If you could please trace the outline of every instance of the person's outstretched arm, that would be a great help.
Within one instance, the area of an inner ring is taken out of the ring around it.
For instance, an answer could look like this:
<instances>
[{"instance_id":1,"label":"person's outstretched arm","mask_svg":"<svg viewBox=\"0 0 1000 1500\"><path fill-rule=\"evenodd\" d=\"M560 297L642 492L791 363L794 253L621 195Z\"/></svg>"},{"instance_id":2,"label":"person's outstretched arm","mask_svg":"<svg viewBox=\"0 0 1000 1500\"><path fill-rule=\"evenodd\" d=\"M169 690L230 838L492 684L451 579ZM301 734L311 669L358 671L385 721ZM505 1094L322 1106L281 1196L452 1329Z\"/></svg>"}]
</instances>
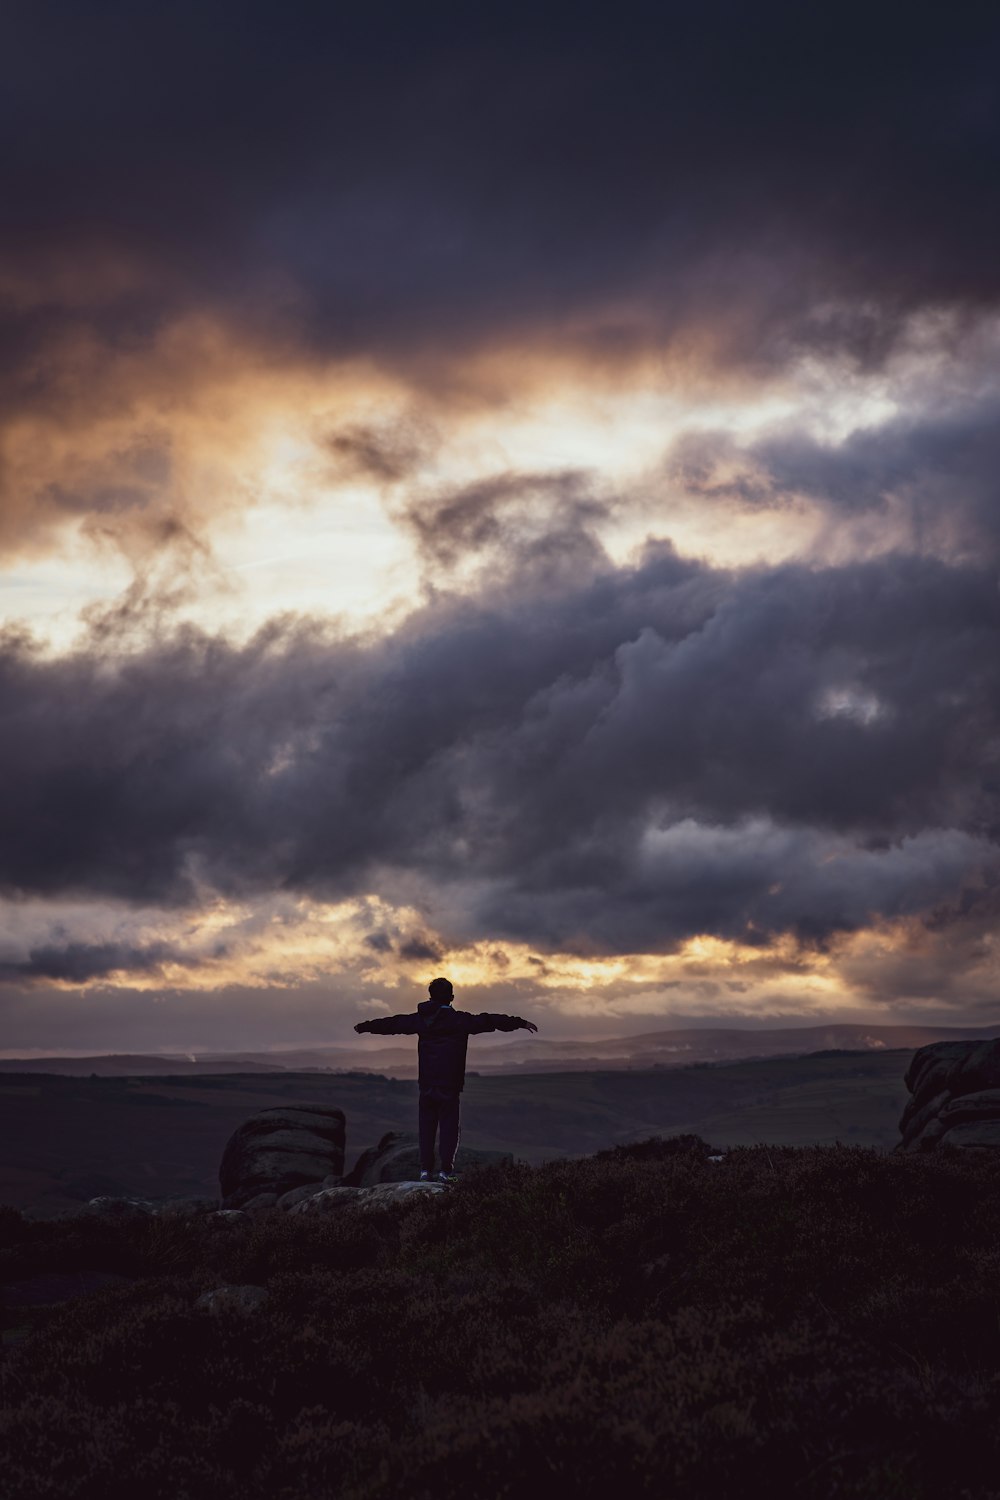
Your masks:
<instances>
[{"instance_id":1,"label":"person's outstretched arm","mask_svg":"<svg viewBox=\"0 0 1000 1500\"><path fill-rule=\"evenodd\" d=\"M535 1033L538 1029L536 1025L520 1017L491 1013L483 1013L476 1015L467 1015L467 1029L470 1036L494 1031L509 1032L519 1029L526 1029Z\"/></svg>"},{"instance_id":2,"label":"person's outstretched arm","mask_svg":"<svg viewBox=\"0 0 1000 1500\"><path fill-rule=\"evenodd\" d=\"M356 1024L354 1028L356 1032L384 1035L404 1035L417 1034L419 1018L417 1014L403 1014L390 1017L373 1019Z\"/></svg>"}]
</instances>

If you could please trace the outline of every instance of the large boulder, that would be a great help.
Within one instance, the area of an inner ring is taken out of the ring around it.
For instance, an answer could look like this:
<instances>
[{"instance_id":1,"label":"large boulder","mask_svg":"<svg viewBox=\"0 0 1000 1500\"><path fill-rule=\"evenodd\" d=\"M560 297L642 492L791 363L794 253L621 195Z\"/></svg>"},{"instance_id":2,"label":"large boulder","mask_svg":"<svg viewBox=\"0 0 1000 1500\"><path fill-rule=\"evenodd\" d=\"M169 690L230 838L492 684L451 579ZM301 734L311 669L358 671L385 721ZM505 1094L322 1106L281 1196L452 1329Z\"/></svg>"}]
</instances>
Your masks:
<instances>
[{"instance_id":1,"label":"large boulder","mask_svg":"<svg viewBox=\"0 0 1000 1500\"><path fill-rule=\"evenodd\" d=\"M947 1091L954 1097L981 1090L1000 1087L1000 1038L986 1041L967 1041L936 1043L920 1049L915 1054L903 1079L918 1109L938 1092Z\"/></svg>"},{"instance_id":2,"label":"large boulder","mask_svg":"<svg viewBox=\"0 0 1000 1500\"><path fill-rule=\"evenodd\" d=\"M344 1186L371 1187L383 1183L411 1181L419 1178L420 1166L418 1138L414 1133L389 1132L374 1146L363 1151L351 1171L343 1179ZM508 1153L470 1148L461 1145L457 1154L456 1168L459 1172L485 1165L511 1164L514 1158Z\"/></svg>"},{"instance_id":3,"label":"large boulder","mask_svg":"<svg viewBox=\"0 0 1000 1500\"><path fill-rule=\"evenodd\" d=\"M907 1151L978 1148L991 1150L1000 1147L1000 1039L937 1043L917 1050L903 1078L911 1095L900 1121L901 1140L897 1149Z\"/></svg>"},{"instance_id":4,"label":"large boulder","mask_svg":"<svg viewBox=\"0 0 1000 1500\"><path fill-rule=\"evenodd\" d=\"M328 1176L339 1178L344 1170L345 1118L342 1110L331 1107L305 1105L265 1109L247 1120L234 1133L225 1147L220 1168L220 1179L224 1208L240 1208L267 1193L277 1198L301 1186L314 1183L318 1188Z\"/></svg>"}]
</instances>

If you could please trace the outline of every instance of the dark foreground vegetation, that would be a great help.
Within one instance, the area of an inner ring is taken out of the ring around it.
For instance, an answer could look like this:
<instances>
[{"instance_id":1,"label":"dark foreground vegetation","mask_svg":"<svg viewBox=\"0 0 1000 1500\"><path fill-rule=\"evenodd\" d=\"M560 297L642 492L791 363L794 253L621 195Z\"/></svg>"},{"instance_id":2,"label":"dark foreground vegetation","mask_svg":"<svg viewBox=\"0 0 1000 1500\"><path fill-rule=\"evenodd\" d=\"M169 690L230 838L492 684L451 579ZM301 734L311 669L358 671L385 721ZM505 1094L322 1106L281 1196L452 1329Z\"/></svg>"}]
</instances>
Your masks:
<instances>
[{"instance_id":1,"label":"dark foreground vegetation","mask_svg":"<svg viewBox=\"0 0 1000 1500\"><path fill-rule=\"evenodd\" d=\"M53 1308L7 1308L7 1325L31 1329L4 1357L0 1446L4 1497L51 1496L105 1500L285 1497L289 1500L488 1500L532 1494L540 1483L584 1500L622 1493L686 1500L755 1495L915 1500L990 1500L1000 1494L1000 1162L990 1153L950 1159L888 1156L863 1148L742 1148L716 1164L692 1141L623 1148L586 1160L482 1171L436 1201L366 1213L343 1209L322 1220L275 1214L238 1229L212 1228L209 1220L32 1222L0 1210L0 1274L7 1285L49 1271L104 1271L139 1278ZM270 1298L252 1312L196 1310L197 1294L225 1283L266 1286Z\"/></svg>"}]
</instances>

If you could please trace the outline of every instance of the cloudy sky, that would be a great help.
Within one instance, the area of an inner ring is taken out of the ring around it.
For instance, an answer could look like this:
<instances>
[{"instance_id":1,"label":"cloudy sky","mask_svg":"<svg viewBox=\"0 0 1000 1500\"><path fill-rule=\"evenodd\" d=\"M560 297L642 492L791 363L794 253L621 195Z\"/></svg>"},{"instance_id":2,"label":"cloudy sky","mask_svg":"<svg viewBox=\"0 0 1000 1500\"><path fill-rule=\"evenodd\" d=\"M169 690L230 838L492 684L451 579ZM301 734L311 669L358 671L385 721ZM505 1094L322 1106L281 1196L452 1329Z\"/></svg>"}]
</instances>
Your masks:
<instances>
[{"instance_id":1,"label":"cloudy sky","mask_svg":"<svg viewBox=\"0 0 1000 1500\"><path fill-rule=\"evenodd\" d=\"M528 1013L549 1034L617 1034L679 1023L836 1019L989 1024L1000 1008L1000 95L1000 21L994 7L688 3L429 5L13 0L0 20L0 609L0 1038L7 1052L339 1044L362 1015L409 1008L435 973L451 975L466 1006Z\"/></svg>"}]
</instances>

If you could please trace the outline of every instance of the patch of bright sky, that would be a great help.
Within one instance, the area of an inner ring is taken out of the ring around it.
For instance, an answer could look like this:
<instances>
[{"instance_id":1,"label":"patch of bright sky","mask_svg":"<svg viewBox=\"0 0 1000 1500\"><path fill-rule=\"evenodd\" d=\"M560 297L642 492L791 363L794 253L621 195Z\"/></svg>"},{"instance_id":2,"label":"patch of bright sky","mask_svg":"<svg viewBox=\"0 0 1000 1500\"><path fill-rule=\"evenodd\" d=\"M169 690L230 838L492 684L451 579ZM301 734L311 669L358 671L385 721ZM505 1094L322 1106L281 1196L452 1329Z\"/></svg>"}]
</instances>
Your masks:
<instances>
[{"instance_id":1,"label":"patch of bright sky","mask_svg":"<svg viewBox=\"0 0 1000 1500\"><path fill-rule=\"evenodd\" d=\"M786 559L814 544L821 521L807 506L776 514L727 511L722 526L718 510L667 490L658 467L673 440L690 429L723 430L740 441L789 423L835 443L860 426L876 426L898 409L887 382L836 377L830 370L803 368L794 382L715 400L651 384L616 388L570 385L470 412L440 425L443 441L413 476L412 494L433 494L506 473L556 474L568 469L587 471L597 489L630 497L602 529L601 538L615 561L622 562L650 536L670 537L680 549L725 566ZM183 609L185 619L243 637L277 613L294 612L338 617L354 628L384 628L402 613L419 594L419 561L409 534L391 515L379 484L337 478L323 444L322 391L309 411L272 404L256 430L221 459L217 451L199 476L197 462L187 472L185 506L197 525L200 487L204 489L205 534L227 588L204 587ZM13 563L0 573L0 620L27 624L54 650L65 649L75 637L81 610L114 599L130 582L128 564L105 547L98 555L82 528L65 528L58 553ZM240 498L237 504L218 505L220 487ZM386 420L392 422L399 394L386 398ZM338 400L337 421L352 420ZM368 394L362 420L374 409Z\"/></svg>"}]
</instances>

